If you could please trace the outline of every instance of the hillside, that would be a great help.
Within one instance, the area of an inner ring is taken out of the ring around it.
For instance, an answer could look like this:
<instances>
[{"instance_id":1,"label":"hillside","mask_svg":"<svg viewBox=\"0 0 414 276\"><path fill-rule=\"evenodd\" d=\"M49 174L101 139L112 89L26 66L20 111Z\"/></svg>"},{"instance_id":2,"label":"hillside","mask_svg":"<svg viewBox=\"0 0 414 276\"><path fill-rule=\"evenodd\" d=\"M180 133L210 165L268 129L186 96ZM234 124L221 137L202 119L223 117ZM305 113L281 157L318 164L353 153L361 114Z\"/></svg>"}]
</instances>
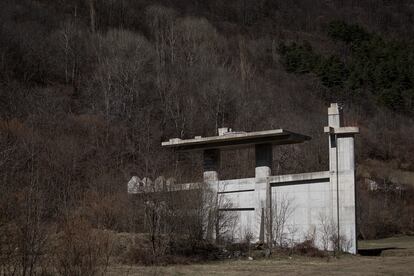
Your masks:
<instances>
[{"instance_id":1,"label":"hillside","mask_svg":"<svg viewBox=\"0 0 414 276\"><path fill-rule=\"evenodd\" d=\"M323 131L326 120L326 108L330 102L338 102L344 107L346 124L360 126L361 132L357 140L357 149L360 225L360 238L369 239L414 231L414 40L414 5L412 1L366 0L240 1L128 0L121 1L101 0L1 0L0 9L0 229L8 233L2 226L11 224L20 229L32 223L46 228L52 225L59 231L68 227L68 218L78 218L89 227L122 231L141 231L143 226L125 194L126 184L132 175L155 178L161 175L183 181L199 180L201 161L198 155L177 156L160 148L160 142L173 137L188 138L197 135L214 135L218 127L226 126L245 131L285 128L312 136L312 142L299 146L287 146L274 151L274 172L285 173L327 169L328 140ZM223 177L251 176L254 172L253 164L239 161L221 168ZM249 152L230 152L226 158L236 160ZM369 183L376 183L373 191Z\"/></svg>"}]
</instances>

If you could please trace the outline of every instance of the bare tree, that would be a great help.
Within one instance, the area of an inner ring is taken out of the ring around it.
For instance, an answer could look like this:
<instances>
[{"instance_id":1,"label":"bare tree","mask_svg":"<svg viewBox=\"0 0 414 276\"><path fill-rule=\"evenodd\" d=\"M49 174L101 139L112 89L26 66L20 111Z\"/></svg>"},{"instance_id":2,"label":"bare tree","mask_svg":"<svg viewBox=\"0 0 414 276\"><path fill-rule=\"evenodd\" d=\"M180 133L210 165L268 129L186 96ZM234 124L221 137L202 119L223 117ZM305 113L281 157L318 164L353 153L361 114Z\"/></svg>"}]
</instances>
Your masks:
<instances>
[{"instance_id":1,"label":"bare tree","mask_svg":"<svg viewBox=\"0 0 414 276\"><path fill-rule=\"evenodd\" d=\"M70 218L65 224L62 233L56 237L56 241L52 252L53 264L55 271L58 275L74 275L78 276L83 275L105 275L109 264L109 260L113 247L112 235L108 232L98 231L92 228L90 224L85 220L75 216Z\"/></svg>"},{"instance_id":2,"label":"bare tree","mask_svg":"<svg viewBox=\"0 0 414 276\"><path fill-rule=\"evenodd\" d=\"M132 119L138 117L134 115L134 110L142 104L143 98L142 85L148 81L143 75L151 68L151 64L153 57L153 52L152 47L144 37L124 30L109 30L106 35L99 38L98 55L99 64L94 77L94 81L90 84L101 88L94 100L98 102L98 108L103 110L107 120L118 118ZM103 93L103 95L98 94Z\"/></svg>"},{"instance_id":3,"label":"bare tree","mask_svg":"<svg viewBox=\"0 0 414 276\"><path fill-rule=\"evenodd\" d=\"M165 202L155 199L145 201L145 219L147 223L148 230L150 239L152 252L154 261L157 262L161 256L165 255L168 248L169 240L169 235L166 235L165 230L163 227L163 223L165 223L165 219L164 217L167 211L167 206Z\"/></svg>"},{"instance_id":4,"label":"bare tree","mask_svg":"<svg viewBox=\"0 0 414 276\"><path fill-rule=\"evenodd\" d=\"M335 234L335 230L336 230L334 226L333 220L328 218L324 213L320 213L319 215L320 231L319 229L322 244L323 248L325 251L330 250L334 248L334 246L332 243L332 238Z\"/></svg>"},{"instance_id":5,"label":"bare tree","mask_svg":"<svg viewBox=\"0 0 414 276\"><path fill-rule=\"evenodd\" d=\"M320 231L319 229L322 244L324 251L331 250L336 254L339 254L343 252L347 252L350 248L352 242L344 235L339 233L338 224L331 218L327 218L326 214L320 213L319 215Z\"/></svg>"},{"instance_id":6,"label":"bare tree","mask_svg":"<svg viewBox=\"0 0 414 276\"><path fill-rule=\"evenodd\" d=\"M90 29L92 33L95 33L96 29L96 0L88 0L89 9L90 23Z\"/></svg>"},{"instance_id":7,"label":"bare tree","mask_svg":"<svg viewBox=\"0 0 414 276\"><path fill-rule=\"evenodd\" d=\"M246 244L248 248L248 256L251 256L251 244L254 239L254 235L252 231L246 230L244 233L244 241Z\"/></svg>"},{"instance_id":8,"label":"bare tree","mask_svg":"<svg viewBox=\"0 0 414 276\"><path fill-rule=\"evenodd\" d=\"M288 222L297 207L294 204L294 199L289 197L285 194L283 194L282 197L275 197L275 201L272 202L272 231L273 241L275 245L279 247L283 247L287 246L288 238L289 233L287 232L288 228ZM295 229L290 229L296 233Z\"/></svg>"}]
</instances>

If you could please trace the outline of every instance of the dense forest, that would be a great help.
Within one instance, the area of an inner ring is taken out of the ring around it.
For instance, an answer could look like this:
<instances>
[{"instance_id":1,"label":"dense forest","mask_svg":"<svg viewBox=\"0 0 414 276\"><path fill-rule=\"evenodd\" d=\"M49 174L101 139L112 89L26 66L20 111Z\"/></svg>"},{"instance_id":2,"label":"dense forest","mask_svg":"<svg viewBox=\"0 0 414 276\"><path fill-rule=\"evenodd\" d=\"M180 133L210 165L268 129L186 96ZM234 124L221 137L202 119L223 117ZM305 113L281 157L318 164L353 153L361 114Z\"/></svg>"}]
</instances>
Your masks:
<instances>
[{"instance_id":1,"label":"dense forest","mask_svg":"<svg viewBox=\"0 0 414 276\"><path fill-rule=\"evenodd\" d=\"M274 150L274 174L327 169L328 138L322 131L326 121L326 108L330 102L339 102L344 109L346 124L360 126L361 132L357 139L357 175L359 195L359 234L362 239L414 232L414 7L411 0L357 0L230 1L138 0L1 0L0 5L0 246L1 264L11 253L3 248L19 248L18 263L27 269L42 256L43 242L54 233L67 234L82 228L82 238L90 240L96 229L120 232L140 232L144 227L126 193L126 184L133 174L142 177L174 177L178 182L199 180L202 171L200 156L191 154L178 156L160 147L161 142L174 137L184 138L213 135L220 126L246 131L282 128L310 135L313 140L302 145L286 146ZM220 174L225 178L254 175L254 164L248 162L251 150L226 152ZM61 274L70 273L62 262L60 262ZM68 246L75 241L68 239L64 240Z\"/></svg>"}]
</instances>

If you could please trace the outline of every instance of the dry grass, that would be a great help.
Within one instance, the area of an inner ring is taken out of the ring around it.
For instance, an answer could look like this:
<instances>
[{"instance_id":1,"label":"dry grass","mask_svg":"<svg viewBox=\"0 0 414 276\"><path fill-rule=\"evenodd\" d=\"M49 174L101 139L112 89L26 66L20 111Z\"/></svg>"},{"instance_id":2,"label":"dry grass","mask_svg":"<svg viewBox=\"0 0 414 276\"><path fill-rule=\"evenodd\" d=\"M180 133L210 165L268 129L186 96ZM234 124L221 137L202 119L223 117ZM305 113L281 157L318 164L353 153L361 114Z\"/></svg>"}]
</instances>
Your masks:
<instances>
[{"instance_id":1,"label":"dry grass","mask_svg":"<svg viewBox=\"0 0 414 276\"><path fill-rule=\"evenodd\" d=\"M413 275L414 267L414 253L412 254L404 254L398 255L386 254L376 257L371 257L344 255L340 259L330 258L314 258L298 256L289 257L285 256L280 256L267 259L250 261L246 260L214 262L204 264L182 265L150 267L136 266L112 266L109 270L109 275L128 275L132 276L145 275L252 275L256 276L261 275ZM395 250L402 252L414 252L414 237L410 236L401 236L379 240L363 241L359 243L360 248L366 249L385 248L398 248Z\"/></svg>"},{"instance_id":2,"label":"dry grass","mask_svg":"<svg viewBox=\"0 0 414 276\"><path fill-rule=\"evenodd\" d=\"M373 257L348 256L338 259L329 259L294 257L293 258L250 261L232 261L218 262L207 264L160 267L134 267L120 266L111 268L109 275L198 275L271 275L410 275L414 269L414 256L398 257Z\"/></svg>"},{"instance_id":3,"label":"dry grass","mask_svg":"<svg viewBox=\"0 0 414 276\"><path fill-rule=\"evenodd\" d=\"M414 249L414 236L394 236L396 237L385 238L385 239L372 240L360 241L357 246L361 249L387 248L392 247L400 249Z\"/></svg>"}]
</instances>

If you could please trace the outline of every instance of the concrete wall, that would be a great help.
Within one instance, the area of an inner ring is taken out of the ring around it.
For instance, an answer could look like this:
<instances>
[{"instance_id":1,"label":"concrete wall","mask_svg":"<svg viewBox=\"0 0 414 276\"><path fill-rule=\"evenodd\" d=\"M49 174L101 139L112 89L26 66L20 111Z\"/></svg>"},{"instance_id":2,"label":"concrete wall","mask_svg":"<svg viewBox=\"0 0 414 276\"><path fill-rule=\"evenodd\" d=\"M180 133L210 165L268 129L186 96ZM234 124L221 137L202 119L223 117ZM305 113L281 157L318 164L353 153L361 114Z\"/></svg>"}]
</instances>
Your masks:
<instances>
[{"instance_id":1,"label":"concrete wall","mask_svg":"<svg viewBox=\"0 0 414 276\"><path fill-rule=\"evenodd\" d=\"M260 231L260 219L258 222L256 212L258 210L256 202L255 178L247 178L245 179L240 179L219 181L218 202L222 212L227 212L227 215L235 217L235 222L234 229L229 229L227 234L229 239L233 239L236 241L242 241L247 233L252 233L257 239ZM224 210L223 207L227 207Z\"/></svg>"},{"instance_id":2,"label":"concrete wall","mask_svg":"<svg viewBox=\"0 0 414 276\"><path fill-rule=\"evenodd\" d=\"M331 212L329 206L330 197L329 172L322 172L298 174L253 178L218 181L219 193L219 202L227 206L230 202L232 207L221 211L226 212L231 212L237 216L236 229L228 232L235 236L232 237L237 241L243 241L246 232L252 233L255 241L259 241L260 237L263 224L262 220L266 220L264 211L266 207L267 193L271 194L270 203L272 210L273 218L285 201L289 201L291 214L288 215L284 231L286 236L291 229L297 229L295 235L295 241L299 242L304 240L308 233L318 228L318 224L321 216L329 216ZM266 190L263 195L261 187L262 183L267 183ZM261 233L265 232L264 228Z\"/></svg>"},{"instance_id":3,"label":"concrete wall","mask_svg":"<svg viewBox=\"0 0 414 276\"><path fill-rule=\"evenodd\" d=\"M353 154L348 153L349 148L353 146L353 140L344 138L337 144L340 152L338 160L338 167L344 169L332 178L332 172L328 171L274 176L217 181L219 204L223 207L220 212L230 212L236 219L233 229L228 229L228 238L238 241L243 241L247 232L252 233L255 241L260 241L266 232L264 224L270 222L265 211L268 203L271 208L271 238L279 245L289 245L313 238L317 247L321 249L333 250L336 245L332 243L331 237L339 234L343 238L341 246L343 250L355 254L357 250L356 238L355 191L353 168ZM338 179L339 189L333 189L332 182ZM339 194L339 202L335 201ZM271 198L266 198L268 193Z\"/></svg>"},{"instance_id":4,"label":"concrete wall","mask_svg":"<svg viewBox=\"0 0 414 276\"><path fill-rule=\"evenodd\" d=\"M255 241L259 241L266 231L263 224L269 221L266 217L266 195L263 196L261 184L267 183L266 189L269 189L272 224L271 235L278 245L289 245L313 238L317 247L321 249L333 250L335 245L330 241L331 237L337 235L338 231L337 224L337 209L332 207L332 197L337 191L332 189L330 171L240 179L217 181L219 205L227 207L220 212L231 212L236 219L233 229L228 229L228 238L238 241L243 241L247 232L252 233ZM338 174L340 184L339 195L339 202L335 202L333 206L339 206L339 227L340 235L344 237L342 248L351 253L356 253L355 220L355 193L352 192L354 175L348 173L353 170L346 169ZM353 166L352 155L344 154L338 161L341 167ZM338 144L338 148L347 150L350 146L351 140L344 139Z\"/></svg>"},{"instance_id":5,"label":"concrete wall","mask_svg":"<svg viewBox=\"0 0 414 276\"><path fill-rule=\"evenodd\" d=\"M324 223L329 222L333 222L331 218L332 214L329 204L331 196L329 172L320 172L322 173L306 174L310 177L301 177L304 175L292 175L284 177L286 178L303 178L287 182L283 181L271 183L272 204L273 218L273 228L274 232L273 237L278 245L291 245L311 238L315 240L315 245L321 249L331 249L323 242L326 235L324 232Z\"/></svg>"},{"instance_id":6,"label":"concrete wall","mask_svg":"<svg viewBox=\"0 0 414 276\"><path fill-rule=\"evenodd\" d=\"M247 233L253 234L254 241L267 242L271 241L278 237L283 237L277 243L299 242L311 237L315 239L316 245L322 249L332 249L340 243L333 244L326 241L332 236L336 235L342 237L341 249L354 254L357 252L356 227L355 170L354 135L359 132L358 127L343 127L340 109L338 104L332 104L328 109L328 126L324 128L329 138L329 171L275 176L271 176L272 158L272 144L268 141L256 141L255 145L256 163L255 177L251 178L220 181L217 171L220 166L220 153L218 148L204 148L204 184L215 194L208 208L216 208L236 218L227 233L230 237L237 241L242 241ZM279 223L283 209L289 209L284 211L284 217L283 229L275 229ZM215 238L212 227L211 219L207 219L210 228L208 236L213 239ZM190 142L180 140L179 143L196 143L190 139ZM220 140L223 135L211 139ZM303 135L299 142L306 140ZM135 192L133 184L130 190ZM285 132L276 131L279 135ZM195 185L186 185L190 187Z\"/></svg>"}]
</instances>

